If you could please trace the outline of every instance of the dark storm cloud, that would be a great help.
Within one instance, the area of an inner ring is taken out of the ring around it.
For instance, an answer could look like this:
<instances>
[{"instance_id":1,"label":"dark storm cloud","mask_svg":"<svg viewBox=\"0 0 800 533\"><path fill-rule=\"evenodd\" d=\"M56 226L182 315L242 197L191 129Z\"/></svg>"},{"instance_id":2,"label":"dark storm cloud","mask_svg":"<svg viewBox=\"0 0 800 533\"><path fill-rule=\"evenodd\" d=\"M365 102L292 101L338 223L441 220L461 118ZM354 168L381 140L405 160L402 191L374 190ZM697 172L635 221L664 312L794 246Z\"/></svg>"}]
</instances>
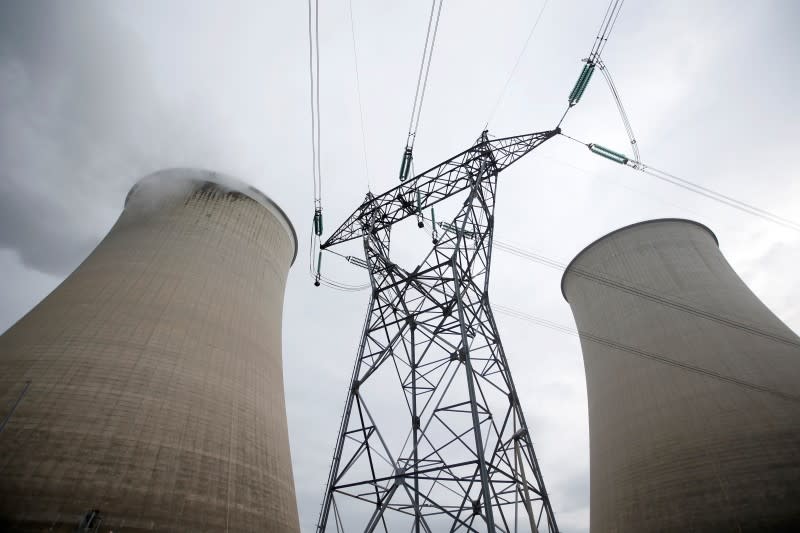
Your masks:
<instances>
[{"instance_id":1,"label":"dark storm cloud","mask_svg":"<svg viewBox=\"0 0 800 533\"><path fill-rule=\"evenodd\" d=\"M154 91L147 64L142 60L141 43L105 12L102 3L32 2L2 3L0 21L0 140L0 247L15 251L27 266L46 273L64 274L77 266L107 230L118 213L126 192L137 176L156 169L166 150L176 154L175 138L180 138L181 120L170 121Z\"/></svg>"},{"instance_id":2,"label":"dark storm cloud","mask_svg":"<svg viewBox=\"0 0 800 533\"><path fill-rule=\"evenodd\" d=\"M96 242L108 217L97 201L87 209L86 194L107 191L110 184L96 179L104 157L109 157L109 137L97 143L95 129L104 123L125 127L125 108L110 102L109 94L122 94L129 80L115 75L102 79L101 74L120 61L128 62L135 70L134 62L119 52L113 28L84 12L86 5L64 3L21 2L3 4L0 18L0 106L4 110L0 122L0 246L16 251L26 265L44 272L63 273L76 266Z\"/></svg>"}]
</instances>

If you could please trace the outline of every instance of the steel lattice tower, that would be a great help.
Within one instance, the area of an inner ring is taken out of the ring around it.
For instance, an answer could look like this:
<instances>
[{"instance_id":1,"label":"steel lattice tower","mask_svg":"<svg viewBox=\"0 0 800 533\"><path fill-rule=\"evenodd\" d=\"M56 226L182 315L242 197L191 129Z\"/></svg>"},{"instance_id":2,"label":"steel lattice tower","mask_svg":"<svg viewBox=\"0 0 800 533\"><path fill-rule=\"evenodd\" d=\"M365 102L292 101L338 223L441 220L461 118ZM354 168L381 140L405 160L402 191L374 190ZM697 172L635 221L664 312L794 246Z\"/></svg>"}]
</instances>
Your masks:
<instances>
[{"instance_id":1,"label":"steel lattice tower","mask_svg":"<svg viewBox=\"0 0 800 533\"><path fill-rule=\"evenodd\" d=\"M557 130L491 140L485 131L471 148L379 196L368 194L364 202L321 247L362 238L372 292L317 527L318 531L404 531L437 533L441 531L517 531L554 532L558 530L489 302L488 287L491 261L495 199L499 172L559 132ZM390 226L464 190L468 196L420 266L408 271L390 260ZM396 402L387 401L387 396L400 385Z\"/></svg>"}]
</instances>

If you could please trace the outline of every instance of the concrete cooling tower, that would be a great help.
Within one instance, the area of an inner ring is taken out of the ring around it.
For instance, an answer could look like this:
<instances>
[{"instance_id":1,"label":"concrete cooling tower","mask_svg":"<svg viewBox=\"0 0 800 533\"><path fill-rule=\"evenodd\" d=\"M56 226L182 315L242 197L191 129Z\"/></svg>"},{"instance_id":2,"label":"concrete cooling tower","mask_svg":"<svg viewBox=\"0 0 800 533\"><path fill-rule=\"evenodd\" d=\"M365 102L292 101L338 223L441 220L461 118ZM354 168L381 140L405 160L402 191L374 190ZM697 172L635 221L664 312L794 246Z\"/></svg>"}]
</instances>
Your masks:
<instances>
[{"instance_id":1,"label":"concrete cooling tower","mask_svg":"<svg viewBox=\"0 0 800 533\"><path fill-rule=\"evenodd\" d=\"M563 275L562 290L571 307L581 336L589 401L591 530L598 533L800 531L800 340L746 286L723 257L714 234L705 226L686 220L666 219L649 221L622 228L592 243L575 258Z\"/></svg>"},{"instance_id":2,"label":"concrete cooling tower","mask_svg":"<svg viewBox=\"0 0 800 533\"><path fill-rule=\"evenodd\" d=\"M299 532L285 410L281 350L282 308L286 278L297 249L296 233L280 208L260 192L212 172L178 169L155 173L141 181L129 193L123 213L104 240L62 284L0 338L0 531L158 531Z\"/></svg>"}]
</instances>

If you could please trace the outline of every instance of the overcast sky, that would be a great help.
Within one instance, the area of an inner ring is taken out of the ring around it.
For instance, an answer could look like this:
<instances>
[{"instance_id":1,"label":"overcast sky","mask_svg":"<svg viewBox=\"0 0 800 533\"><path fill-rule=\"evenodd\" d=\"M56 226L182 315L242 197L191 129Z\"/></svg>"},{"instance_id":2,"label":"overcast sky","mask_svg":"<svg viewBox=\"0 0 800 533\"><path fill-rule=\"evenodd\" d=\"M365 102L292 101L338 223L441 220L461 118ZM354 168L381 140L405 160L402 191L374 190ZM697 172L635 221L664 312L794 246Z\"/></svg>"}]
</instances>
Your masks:
<instances>
[{"instance_id":1,"label":"overcast sky","mask_svg":"<svg viewBox=\"0 0 800 533\"><path fill-rule=\"evenodd\" d=\"M312 210L306 7L304 2L0 1L0 10L0 332L10 326L68 275L104 236L121 211L126 192L140 176L167 166L204 167L238 176L274 198L295 222L302 248L289 278L284 317L284 367L294 470L303 531L310 532L315 524L368 295L312 287L305 253ZM628 0L604 54L631 119L644 162L792 219L800 219L800 181L795 165L800 83L800 2L658 1ZM658 217L688 217L708 225L718 236L723 253L752 289L795 331L800 330L799 234L600 159L576 144L557 137L501 175L496 221L497 238L565 263L592 240L623 225ZM416 169L426 168L466 148L480 133L541 7L540 1L445 1L415 153ZM499 315L499 326L559 524L564 531L588 531L588 431L585 386L579 343L574 337ZM395 186L430 3L352 0L372 191ZM498 137L554 128L606 9L606 1L552 0L489 127ZM329 231L355 208L367 190L347 0L322 1L320 17L323 203ZM560 272L498 252L494 255L492 301L572 327L574 320L559 291ZM627 138L607 88L597 75L563 126L568 134L626 152ZM423 257L427 241L410 229L394 244L401 262ZM350 283L364 283L365 272L326 257L326 275Z\"/></svg>"}]
</instances>

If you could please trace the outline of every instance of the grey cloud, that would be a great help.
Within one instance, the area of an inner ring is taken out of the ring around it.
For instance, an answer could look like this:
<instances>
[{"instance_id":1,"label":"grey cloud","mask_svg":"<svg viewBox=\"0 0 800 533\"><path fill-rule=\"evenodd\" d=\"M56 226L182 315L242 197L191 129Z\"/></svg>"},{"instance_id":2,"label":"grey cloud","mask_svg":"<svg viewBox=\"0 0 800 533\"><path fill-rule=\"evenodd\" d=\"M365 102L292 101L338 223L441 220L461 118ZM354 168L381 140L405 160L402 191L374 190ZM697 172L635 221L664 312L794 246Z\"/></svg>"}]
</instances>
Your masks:
<instances>
[{"instance_id":1,"label":"grey cloud","mask_svg":"<svg viewBox=\"0 0 800 533\"><path fill-rule=\"evenodd\" d=\"M87 202L99 192L107 194L116 192L101 175L104 159L114 156L114 134L98 140L95 131L105 123L124 128L129 121L122 106L107 95L124 96L123 90L132 80L116 74L112 67L119 62L130 64L129 75L134 76L137 69L125 46L115 46L115 30L83 12L87 6L58 3L24 2L3 4L0 33L0 106L5 110L0 119L0 162L0 246L15 250L25 264L42 271L62 274L78 264L91 248L109 222L109 214L96 202ZM67 22L77 16L78 24Z\"/></svg>"},{"instance_id":2,"label":"grey cloud","mask_svg":"<svg viewBox=\"0 0 800 533\"><path fill-rule=\"evenodd\" d=\"M0 34L0 128L0 246L17 252L24 264L43 272L65 275L83 259L114 221L127 191L137 177L175 159L175 154L207 152L214 145L203 135L185 135L190 117L182 108L166 110L154 88L149 69L140 52L143 44L105 12L106 5L97 3L23 2L2 4Z\"/></svg>"}]
</instances>

